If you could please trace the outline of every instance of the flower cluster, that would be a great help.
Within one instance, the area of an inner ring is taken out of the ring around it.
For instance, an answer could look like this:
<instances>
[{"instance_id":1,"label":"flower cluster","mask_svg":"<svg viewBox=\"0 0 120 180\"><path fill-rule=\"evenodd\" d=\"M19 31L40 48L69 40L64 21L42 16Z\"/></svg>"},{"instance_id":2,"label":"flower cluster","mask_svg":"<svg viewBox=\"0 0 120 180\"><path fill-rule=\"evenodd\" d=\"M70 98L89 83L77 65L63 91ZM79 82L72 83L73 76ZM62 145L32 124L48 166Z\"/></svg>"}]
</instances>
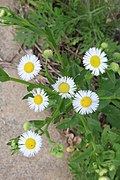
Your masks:
<instances>
[{"instance_id":1,"label":"flower cluster","mask_svg":"<svg viewBox=\"0 0 120 180\"><path fill-rule=\"evenodd\" d=\"M73 78L65 76L66 77L58 77L57 81L52 86L53 89L64 99L68 98L73 100L72 101L73 109L78 113L85 115L93 112L96 111L99 105L99 99L98 95L90 90L78 90L77 92L77 88ZM83 64L87 70L91 70L93 75L97 76L101 74L99 73L104 73L106 68L107 68L107 59L106 54L99 49L94 47L88 50L83 57ZM21 79L28 81L34 78L34 76L38 75L41 69L41 64L37 57L32 54L28 54L23 57L22 57L20 62L18 66L18 74L20 75ZM40 150L41 146L41 136L31 131L29 131L20 136L19 142L18 142L20 150L25 156L30 156L30 157L37 153ZM48 106L49 102L49 98L47 94L43 89L37 88L32 91L32 97L28 97L28 101L29 107L35 111L36 112L40 112L44 110Z\"/></svg>"}]
</instances>

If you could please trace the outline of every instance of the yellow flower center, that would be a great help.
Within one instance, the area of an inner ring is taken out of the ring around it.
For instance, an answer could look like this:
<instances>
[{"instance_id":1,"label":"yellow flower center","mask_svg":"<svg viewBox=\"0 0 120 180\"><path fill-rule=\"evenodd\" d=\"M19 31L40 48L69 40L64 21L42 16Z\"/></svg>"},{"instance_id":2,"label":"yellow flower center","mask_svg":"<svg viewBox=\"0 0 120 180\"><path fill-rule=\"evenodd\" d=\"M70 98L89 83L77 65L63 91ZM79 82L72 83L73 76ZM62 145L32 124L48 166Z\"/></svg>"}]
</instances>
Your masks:
<instances>
[{"instance_id":1,"label":"yellow flower center","mask_svg":"<svg viewBox=\"0 0 120 180\"><path fill-rule=\"evenodd\" d=\"M97 56L92 56L90 59L90 64L95 68L99 67L100 63L100 58Z\"/></svg>"},{"instance_id":2,"label":"yellow flower center","mask_svg":"<svg viewBox=\"0 0 120 180\"><path fill-rule=\"evenodd\" d=\"M25 143L26 148L30 150L35 148L36 144L36 141L32 138L28 138Z\"/></svg>"},{"instance_id":3,"label":"yellow flower center","mask_svg":"<svg viewBox=\"0 0 120 180\"><path fill-rule=\"evenodd\" d=\"M28 73L31 73L34 69L34 64L31 62L27 62L24 66L24 71Z\"/></svg>"},{"instance_id":4,"label":"yellow flower center","mask_svg":"<svg viewBox=\"0 0 120 180\"><path fill-rule=\"evenodd\" d=\"M38 105L42 103L43 101L43 99L41 95L36 95L34 98L34 103Z\"/></svg>"},{"instance_id":5,"label":"yellow flower center","mask_svg":"<svg viewBox=\"0 0 120 180\"><path fill-rule=\"evenodd\" d=\"M85 107L85 108L90 106L92 102L92 100L88 97L83 97L80 102L83 107Z\"/></svg>"},{"instance_id":6,"label":"yellow flower center","mask_svg":"<svg viewBox=\"0 0 120 180\"><path fill-rule=\"evenodd\" d=\"M69 84L67 83L61 83L58 88L61 93L68 93L70 88Z\"/></svg>"}]
</instances>

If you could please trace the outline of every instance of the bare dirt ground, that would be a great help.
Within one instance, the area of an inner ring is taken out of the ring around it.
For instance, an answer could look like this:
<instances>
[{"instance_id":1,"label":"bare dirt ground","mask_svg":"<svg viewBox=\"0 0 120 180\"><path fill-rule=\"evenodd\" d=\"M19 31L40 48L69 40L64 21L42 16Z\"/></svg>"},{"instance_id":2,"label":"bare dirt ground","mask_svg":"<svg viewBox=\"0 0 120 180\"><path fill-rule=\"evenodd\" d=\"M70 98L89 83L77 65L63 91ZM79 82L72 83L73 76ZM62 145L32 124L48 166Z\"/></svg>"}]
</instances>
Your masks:
<instances>
[{"instance_id":1,"label":"bare dirt ground","mask_svg":"<svg viewBox=\"0 0 120 180\"><path fill-rule=\"evenodd\" d=\"M0 135L0 180L59 180L72 180L71 175L68 169L67 161L68 155L67 157L66 152L63 157L59 159L49 154L50 146L46 137L43 137L43 145L40 152L33 158L26 158L20 153L12 157L10 150L6 144L10 138L16 137L24 132L23 127L24 122L31 119L45 119L46 115L50 115L50 112L35 113L29 109L26 101L21 100L23 96L27 93L25 85L18 84L11 82L7 82L5 83L0 83L0 110L1 114L0 119L0 130L1 128ZM9 75L19 78L16 71L16 66L18 63L21 55L18 52L20 48L17 43L13 41L13 27L4 27L0 26L0 67L3 67ZM49 130L54 140L56 140L61 143L62 141L60 135L57 131L53 125L51 125ZM0 6L8 6L12 8L14 5L13 1L5 0L0 0Z\"/></svg>"}]
</instances>

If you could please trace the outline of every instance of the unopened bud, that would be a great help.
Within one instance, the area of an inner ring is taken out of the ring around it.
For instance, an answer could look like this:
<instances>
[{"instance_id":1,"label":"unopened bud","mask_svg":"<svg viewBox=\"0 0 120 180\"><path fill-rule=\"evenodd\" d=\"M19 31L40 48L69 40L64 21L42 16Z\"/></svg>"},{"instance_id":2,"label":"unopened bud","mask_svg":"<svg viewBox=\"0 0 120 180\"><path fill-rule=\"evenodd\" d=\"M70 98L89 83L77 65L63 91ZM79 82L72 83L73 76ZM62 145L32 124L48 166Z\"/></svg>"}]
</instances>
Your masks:
<instances>
[{"instance_id":1,"label":"unopened bud","mask_svg":"<svg viewBox=\"0 0 120 180\"><path fill-rule=\"evenodd\" d=\"M9 16L13 15L9 12L6 14Z\"/></svg>"},{"instance_id":2,"label":"unopened bud","mask_svg":"<svg viewBox=\"0 0 120 180\"><path fill-rule=\"evenodd\" d=\"M111 171L115 170L115 166L113 165L112 164L109 168L110 172Z\"/></svg>"},{"instance_id":3,"label":"unopened bud","mask_svg":"<svg viewBox=\"0 0 120 180\"><path fill-rule=\"evenodd\" d=\"M115 52L114 54L113 52L113 56L114 58L119 60L120 58L120 53L119 52Z\"/></svg>"},{"instance_id":4,"label":"unopened bud","mask_svg":"<svg viewBox=\"0 0 120 180\"><path fill-rule=\"evenodd\" d=\"M108 48L108 43L104 42L101 44L101 48L106 49Z\"/></svg>"},{"instance_id":5,"label":"unopened bud","mask_svg":"<svg viewBox=\"0 0 120 180\"><path fill-rule=\"evenodd\" d=\"M99 171L99 175L102 176L107 173L108 170L104 168L105 169L100 169Z\"/></svg>"},{"instance_id":6,"label":"unopened bud","mask_svg":"<svg viewBox=\"0 0 120 180\"><path fill-rule=\"evenodd\" d=\"M110 69L114 71L115 72L117 72L119 68L119 65L117 63L113 62L110 64Z\"/></svg>"},{"instance_id":7,"label":"unopened bud","mask_svg":"<svg viewBox=\"0 0 120 180\"><path fill-rule=\"evenodd\" d=\"M25 122L23 126L24 130L26 131L30 130L31 125L30 122Z\"/></svg>"},{"instance_id":8,"label":"unopened bud","mask_svg":"<svg viewBox=\"0 0 120 180\"><path fill-rule=\"evenodd\" d=\"M53 53L52 50L47 49L45 50L44 50L43 54L46 59L51 58L53 57Z\"/></svg>"},{"instance_id":9,"label":"unopened bud","mask_svg":"<svg viewBox=\"0 0 120 180\"><path fill-rule=\"evenodd\" d=\"M16 144L15 140L12 140L11 143L11 147L15 147L16 145Z\"/></svg>"},{"instance_id":10,"label":"unopened bud","mask_svg":"<svg viewBox=\"0 0 120 180\"><path fill-rule=\"evenodd\" d=\"M1 9L0 12L0 17L6 16L5 15L6 13L4 9Z\"/></svg>"},{"instance_id":11,"label":"unopened bud","mask_svg":"<svg viewBox=\"0 0 120 180\"><path fill-rule=\"evenodd\" d=\"M100 176L98 180L110 180L110 178L106 176L102 176L101 178Z\"/></svg>"}]
</instances>

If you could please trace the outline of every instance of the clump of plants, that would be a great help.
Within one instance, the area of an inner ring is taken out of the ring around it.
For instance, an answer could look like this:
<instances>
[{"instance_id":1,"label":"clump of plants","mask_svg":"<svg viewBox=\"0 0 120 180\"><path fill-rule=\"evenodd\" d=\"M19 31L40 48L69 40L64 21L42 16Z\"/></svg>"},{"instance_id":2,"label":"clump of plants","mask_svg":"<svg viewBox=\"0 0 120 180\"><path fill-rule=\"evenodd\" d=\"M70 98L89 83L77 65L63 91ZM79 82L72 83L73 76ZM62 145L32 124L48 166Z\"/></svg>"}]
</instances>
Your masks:
<instances>
[{"instance_id":1,"label":"clump of plants","mask_svg":"<svg viewBox=\"0 0 120 180\"><path fill-rule=\"evenodd\" d=\"M68 145L67 150L71 155L68 164L75 180L118 180L120 177L120 122L120 83L119 79L120 71L119 63L120 57L119 35L115 42L114 40L116 28L119 28L119 18L120 10L119 1L105 0L98 1L94 0L82 1L77 0L65 1L36 1L30 0L21 2L29 7L26 12L22 11L22 17L20 10L18 14L5 7L0 7L0 20L1 24L10 25L16 25L16 40L20 43L28 48L33 47L34 54L27 54L20 59L17 69L20 79L12 78L2 69L0 69L0 82L13 81L19 83L25 84L29 93L22 98L28 102L29 107L36 112L40 112L46 109L52 109L52 114L44 120L30 120L24 124L24 133L15 138L11 139L8 143L12 150L12 154L21 152L28 157L34 156L40 150L42 143L42 135L46 135L51 145L51 154L59 158L63 155L64 149L63 144L57 144L50 136L48 129L51 122L55 123L57 128L63 132L67 138ZM46 79L46 82L33 83L31 80L40 75Z\"/></svg>"}]
</instances>

